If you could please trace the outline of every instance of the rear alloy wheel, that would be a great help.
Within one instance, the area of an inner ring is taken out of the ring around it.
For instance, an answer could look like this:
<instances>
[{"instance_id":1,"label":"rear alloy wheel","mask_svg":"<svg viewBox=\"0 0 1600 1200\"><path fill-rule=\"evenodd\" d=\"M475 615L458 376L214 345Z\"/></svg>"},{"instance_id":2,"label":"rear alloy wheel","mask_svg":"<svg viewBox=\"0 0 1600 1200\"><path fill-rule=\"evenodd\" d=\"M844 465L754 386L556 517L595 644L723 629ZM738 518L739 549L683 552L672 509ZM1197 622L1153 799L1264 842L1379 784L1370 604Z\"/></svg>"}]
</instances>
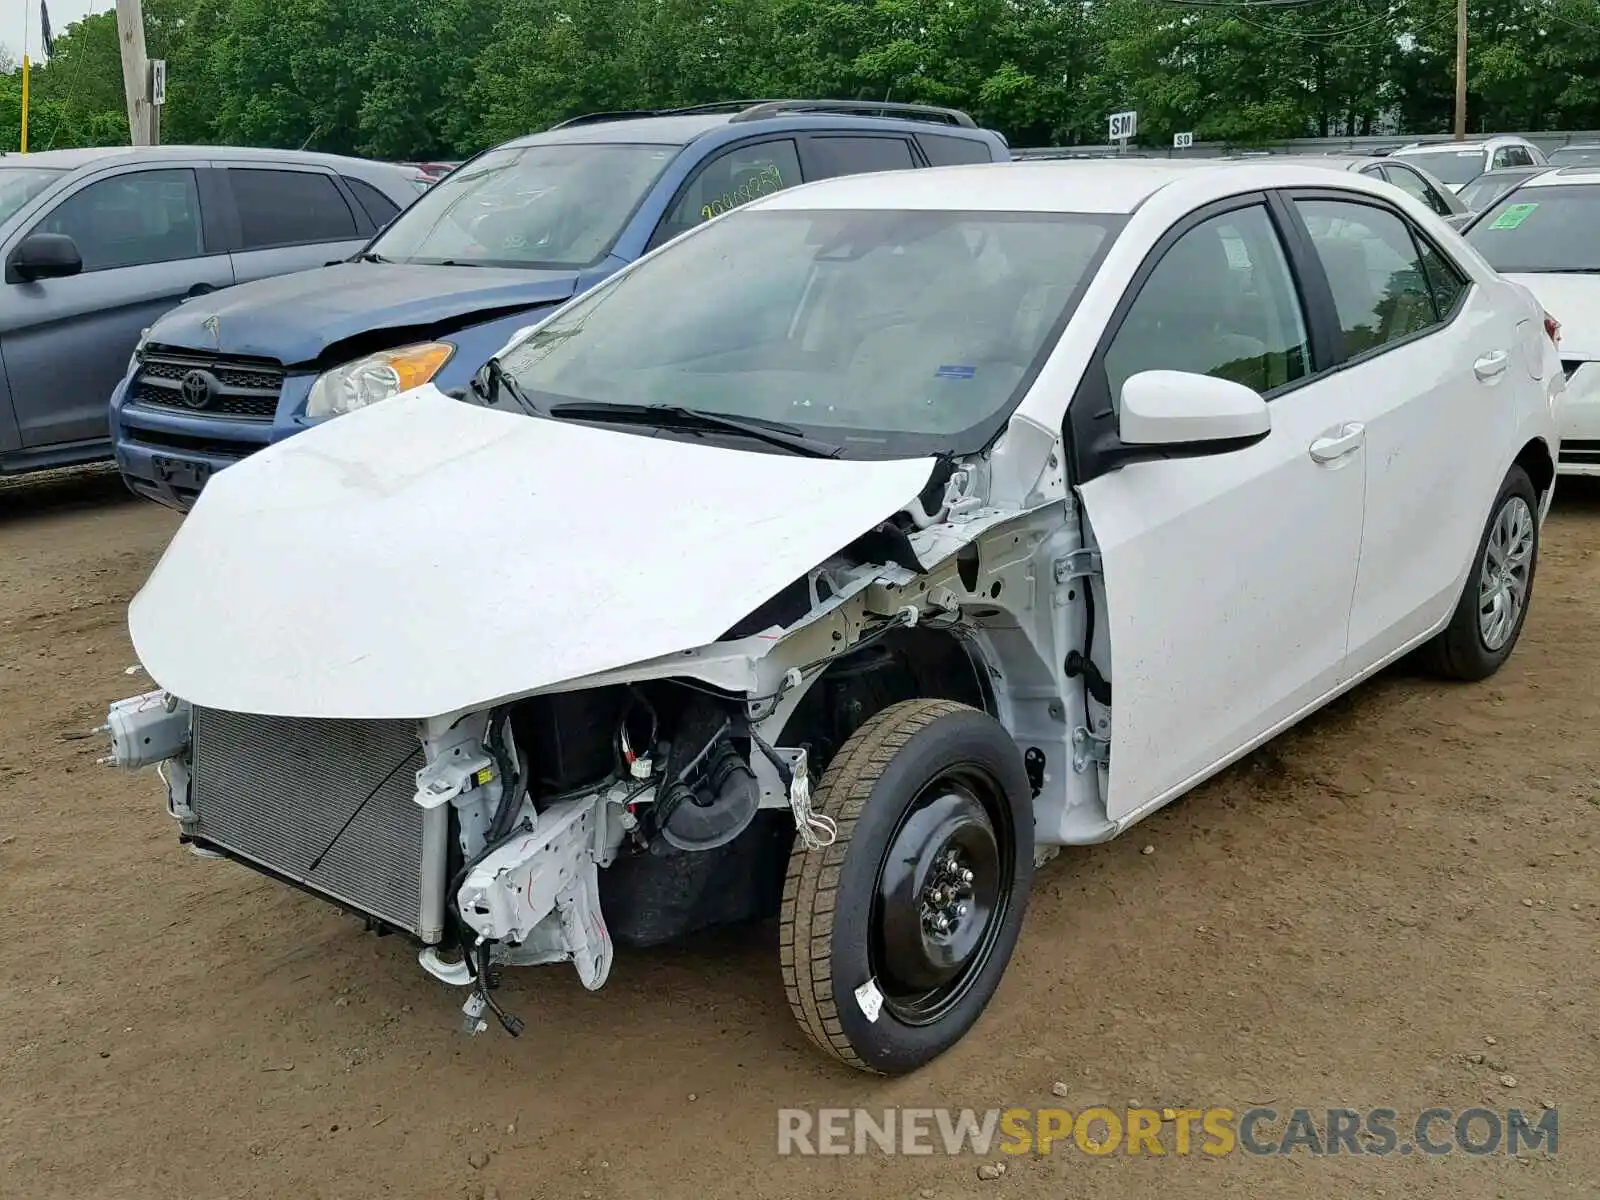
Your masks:
<instances>
[{"instance_id":1,"label":"rear alloy wheel","mask_svg":"<svg viewBox=\"0 0 1600 1200\"><path fill-rule=\"evenodd\" d=\"M1451 623L1427 647L1433 667L1446 677L1468 681L1482 680L1495 673L1510 655L1520 635L1531 601L1539 547L1538 496L1528 475L1520 466L1514 466L1504 481L1492 509Z\"/></svg>"},{"instance_id":2,"label":"rear alloy wheel","mask_svg":"<svg viewBox=\"0 0 1600 1200\"><path fill-rule=\"evenodd\" d=\"M838 834L832 846L812 850L797 841L786 877L779 949L786 992L796 1019L816 1046L849 1066L885 1075L912 1071L954 1045L980 1016L996 988L1016 942L1031 881L1034 830L1031 794L1020 751L1000 724L976 709L945 700L915 700L894 705L869 720L848 740L825 772L813 808L834 820Z\"/></svg>"}]
</instances>

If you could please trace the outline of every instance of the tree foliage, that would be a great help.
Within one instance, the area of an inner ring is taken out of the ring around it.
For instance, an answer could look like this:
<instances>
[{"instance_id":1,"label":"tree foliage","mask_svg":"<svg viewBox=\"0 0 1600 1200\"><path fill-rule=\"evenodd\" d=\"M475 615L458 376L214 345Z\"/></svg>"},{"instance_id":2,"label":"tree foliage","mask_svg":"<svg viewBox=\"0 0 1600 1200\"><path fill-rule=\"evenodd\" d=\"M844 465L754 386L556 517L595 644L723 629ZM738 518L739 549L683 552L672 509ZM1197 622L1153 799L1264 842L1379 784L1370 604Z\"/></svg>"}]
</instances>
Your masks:
<instances>
[{"instance_id":1,"label":"tree foliage","mask_svg":"<svg viewBox=\"0 0 1600 1200\"><path fill-rule=\"evenodd\" d=\"M1454 0L1311 0L1299 5L1200 4L1170 0L145 0L148 52L169 62L163 141L299 146L385 158L457 157L580 112L669 106L740 97L803 96L912 100L959 106L1022 145L1103 143L1108 112L1137 107L1141 139L1164 145L1177 130L1245 145L1284 137L1374 133L1388 125L1415 134L1449 129L1454 95ZM1594 0L1470 0L1469 126L1481 130L1600 127L1600 5ZM126 141L123 91L114 16L108 12L81 19L57 36L54 59L32 71L31 149ZM10 62L0 64L0 144L17 145L21 81Z\"/></svg>"}]
</instances>

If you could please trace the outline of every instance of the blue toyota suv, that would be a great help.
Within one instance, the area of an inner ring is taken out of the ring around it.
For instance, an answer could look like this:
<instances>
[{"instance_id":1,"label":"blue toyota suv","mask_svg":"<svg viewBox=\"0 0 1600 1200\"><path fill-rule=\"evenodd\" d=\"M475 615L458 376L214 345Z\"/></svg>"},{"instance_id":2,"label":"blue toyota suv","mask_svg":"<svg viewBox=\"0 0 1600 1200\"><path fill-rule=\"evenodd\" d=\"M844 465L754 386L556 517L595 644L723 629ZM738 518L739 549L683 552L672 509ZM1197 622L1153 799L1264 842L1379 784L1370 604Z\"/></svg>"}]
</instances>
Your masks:
<instances>
[{"instance_id":1,"label":"blue toyota suv","mask_svg":"<svg viewBox=\"0 0 1600 1200\"><path fill-rule=\"evenodd\" d=\"M958 111L921 105L848 101L780 100L734 102L665 111L600 113L579 117L479 154L432 187L349 261L233 287L186 302L148 329L110 400L116 458L125 480L137 493L179 509L187 509L213 471L304 428L431 381L445 391L462 387L519 329L676 235L743 202L803 182L850 174L1010 159L1004 138Z\"/></svg>"}]
</instances>

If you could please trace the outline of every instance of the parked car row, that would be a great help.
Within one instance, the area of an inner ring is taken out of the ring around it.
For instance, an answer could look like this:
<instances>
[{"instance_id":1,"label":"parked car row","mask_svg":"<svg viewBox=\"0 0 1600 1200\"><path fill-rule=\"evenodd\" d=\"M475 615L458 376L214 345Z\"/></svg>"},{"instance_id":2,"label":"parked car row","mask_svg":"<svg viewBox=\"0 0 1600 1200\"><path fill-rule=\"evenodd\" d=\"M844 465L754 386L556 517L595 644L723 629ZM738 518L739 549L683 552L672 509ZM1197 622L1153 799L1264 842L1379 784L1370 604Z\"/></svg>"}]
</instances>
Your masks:
<instances>
[{"instance_id":1,"label":"parked car row","mask_svg":"<svg viewBox=\"0 0 1600 1200\"><path fill-rule=\"evenodd\" d=\"M916 105L797 101L716 104L661 112L592 114L486 151L447 174L350 260L241 287L175 311L152 327L125 379L110 393L117 461L134 490L171 506L186 508L214 471L310 426L432 382L445 389L464 390L483 365L517 330L666 241L733 207L796 184L843 175L1006 159L1005 141L961 112Z\"/></svg>"},{"instance_id":2,"label":"parked car row","mask_svg":"<svg viewBox=\"0 0 1600 1200\"><path fill-rule=\"evenodd\" d=\"M112 148L57 150L0 158L0 250L5 262L5 287L0 293L0 390L0 473L67 465L108 457L111 451L106 402L125 376L140 333L169 310L227 288L349 257L419 195L406 170L391 165L321 154L204 147ZM143 380L145 400L184 406L183 373ZM239 379L238 384L259 389L262 379Z\"/></svg>"}]
</instances>

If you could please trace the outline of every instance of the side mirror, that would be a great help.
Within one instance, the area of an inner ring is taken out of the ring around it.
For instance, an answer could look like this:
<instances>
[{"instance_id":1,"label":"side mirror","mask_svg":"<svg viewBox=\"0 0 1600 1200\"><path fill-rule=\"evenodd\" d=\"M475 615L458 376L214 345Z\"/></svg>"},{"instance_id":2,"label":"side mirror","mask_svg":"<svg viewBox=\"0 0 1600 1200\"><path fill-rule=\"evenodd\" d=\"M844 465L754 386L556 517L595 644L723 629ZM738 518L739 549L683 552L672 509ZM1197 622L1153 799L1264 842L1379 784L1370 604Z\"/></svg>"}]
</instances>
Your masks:
<instances>
[{"instance_id":1,"label":"side mirror","mask_svg":"<svg viewBox=\"0 0 1600 1200\"><path fill-rule=\"evenodd\" d=\"M1142 446L1211 454L1245 447L1266 437L1272 426L1267 404L1259 393L1237 382L1189 372L1153 370L1137 373L1124 382L1120 396L1118 437L1131 450Z\"/></svg>"},{"instance_id":2,"label":"side mirror","mask_svg":"<svg viewBox=\"0 0 1600 1200\"><path fill-rule=\"evenodd\" d=\"M35 233L24 238L12 254L10 265L12 273L23 281L32 281L76 275L82 271L82 262L79 250L71 236L52 233Z\"/></svg>"}]
</instances>

